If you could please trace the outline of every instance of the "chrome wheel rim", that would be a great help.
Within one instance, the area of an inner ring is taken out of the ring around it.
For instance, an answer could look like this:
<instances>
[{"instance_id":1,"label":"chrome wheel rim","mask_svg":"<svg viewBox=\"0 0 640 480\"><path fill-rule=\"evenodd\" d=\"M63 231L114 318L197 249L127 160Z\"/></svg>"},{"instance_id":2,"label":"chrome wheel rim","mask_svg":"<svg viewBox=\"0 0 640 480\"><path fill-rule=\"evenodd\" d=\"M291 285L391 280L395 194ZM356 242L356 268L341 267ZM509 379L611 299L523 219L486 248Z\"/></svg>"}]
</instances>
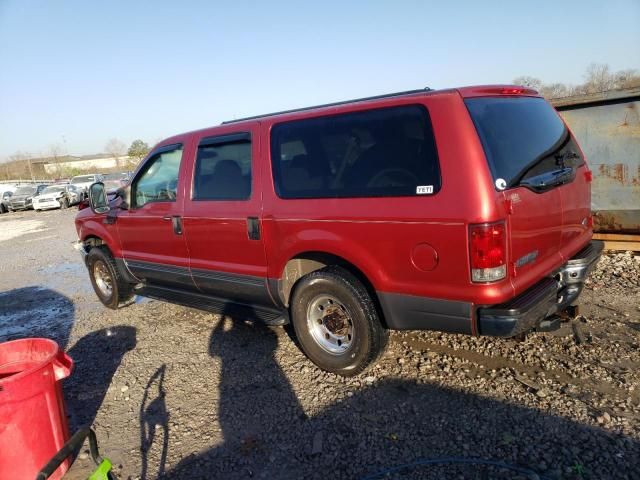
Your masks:
<instances>
[{"instance_id":1,"label":"chrome wheel rim","mask_svg":"<svg viewBox=\"0 0 640 480\"><path fill-rule=\"evenodd\" d=\"M347 309L337 298L330 295L323 294L315 297L309 304L307 311L307 324L310 335L314 340L322 349L331 354L336 355L342 354L348 350L353 343L354 337L354 329L352 317Z\"/></svg>"},{"instance_id":2,"label":"chrome wheel rim","mask_svg":"<svg viewBox=\"0 0 640 480\"><path fill-rule=\"evenodd\" d=\"M99 260L94 263L93 272L96 285L101 294L106 297L111 297L113 290L113 285L112 278L106 265L103 261Z\"/></svg>"}]
</instances>

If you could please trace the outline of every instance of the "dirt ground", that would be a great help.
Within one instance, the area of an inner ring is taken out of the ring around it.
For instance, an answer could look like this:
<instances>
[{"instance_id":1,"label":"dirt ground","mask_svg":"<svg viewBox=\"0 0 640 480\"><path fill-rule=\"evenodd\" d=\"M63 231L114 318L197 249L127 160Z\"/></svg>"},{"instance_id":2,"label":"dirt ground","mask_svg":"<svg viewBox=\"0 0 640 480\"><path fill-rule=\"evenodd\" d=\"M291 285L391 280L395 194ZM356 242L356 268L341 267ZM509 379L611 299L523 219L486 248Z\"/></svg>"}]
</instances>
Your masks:
<instances>
[{"instance_id":1,"label":"dirt ground","mask_svg":"<svg viewBox=\"0 0 640 480\"><path fill-rule=\"evenodd\" d=\"M91 423L96 428L101 452L112 460L119 479L179 478L270 479L383 478L383 471L406 464L417 464L389 473L384 478L638 479L640 474L640 298L634 256L608 258L611 272L603 270L581 298L581 316L554 333L529 335L524 341L469 337L428 332L393 333L387 355L374 367L355 379L344 379L318 370L298 349L287 328L266 327L249 319L232 319L157 301L141 299L119 312L104 309L92 291L84 265L70 244L77 238L73 224L75 210L17 213L0 215L0 341L28 336L54 337L75 360L75 372L64 384L71 431ZM92 463L83 450L67 478L82 478Z\"/></svg>"}]
</instances>

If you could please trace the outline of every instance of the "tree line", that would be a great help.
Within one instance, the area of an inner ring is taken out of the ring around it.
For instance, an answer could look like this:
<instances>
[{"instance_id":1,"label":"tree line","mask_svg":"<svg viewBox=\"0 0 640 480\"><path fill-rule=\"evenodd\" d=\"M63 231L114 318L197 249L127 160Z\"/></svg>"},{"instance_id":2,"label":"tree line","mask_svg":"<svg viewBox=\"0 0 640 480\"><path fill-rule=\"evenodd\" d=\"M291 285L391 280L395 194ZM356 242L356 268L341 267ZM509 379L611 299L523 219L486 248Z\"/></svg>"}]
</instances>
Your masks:
<instances>
[{"instance_id":1,"label":"tree line","mask_svg":"<svg viewBox=\"0 0 640 480\"><path fill-rule=\"evenodd\" d=\"M70 167L64 164L75 158L68 155L60 144L52 144L44 155L35 156L25 152L17 152L9 157L8 161L0 165L0 179L5 180L53 179L70 177L82 174L95 172L96 168L86 168ZM134 140L128 148L120 139L112 138L104 145L105 158L114 158L116 167L109 170L118 171L133 170L149 151L149 145L141 139ZM47 172L44 168L44 163L56 165L52 172Z\"/></svg>"},{"instance_id":2,"label":"tree line","mask_svg":"<svg viewBox=\"0 0 640 480\"><path fill-rule=\"evenodd\" d=\"M619 90L640 87L640 75L636 69L627 69L616 71L611 70L608 64L591 63L586 69L584 76L584 83L576 85L561 83L545 83L537 77L529 76L520 76L513 79L514 84L526 86L536 90L545 97L550 99L576 95L593 94L613 90Z\"/></svg>"}]
</instances>

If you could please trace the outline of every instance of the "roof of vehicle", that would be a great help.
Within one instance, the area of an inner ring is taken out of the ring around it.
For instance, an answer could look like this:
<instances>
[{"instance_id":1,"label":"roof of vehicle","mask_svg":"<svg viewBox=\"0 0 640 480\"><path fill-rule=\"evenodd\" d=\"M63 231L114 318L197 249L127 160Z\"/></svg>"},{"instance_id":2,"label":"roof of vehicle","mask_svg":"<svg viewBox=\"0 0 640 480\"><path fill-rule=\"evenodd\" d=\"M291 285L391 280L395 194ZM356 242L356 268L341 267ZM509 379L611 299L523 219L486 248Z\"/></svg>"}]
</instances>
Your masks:
<instances>
[{"instance_id":1,"label":"roof of vehicle","mask_svg":"<svg viewBox=\"0 0 640 480\"><path fill-rule=\"evenodd\" d=\"M324 104L282 111L230 120L222 122L223 125L264 118L267 117L272 117L294 113L318 110L333 107L365 102L368 102L399 97L414 96L436 93L448 92L453 90L436 90L426 87L427 88L392 93ZM504 85L485 85L462 87L455 89L462 97L471 97L492 95L516 95L539 96L537 91L527 87L506 84Z\"/></svg>"},{"instance_id":2,"label":"roof of vehicle","mask_svg":"<svg viewBox=\"0 0 640 480\"><path fill-rule=\"evenodd\" d=\"M464 98L484 96L540 96L536 90L523 86L504 84L484 85L435 90L428 87L420 89L397 92L330 103L251 116L222 122L220 126L224 126L266 118L283 117L302 112L314 112L335 107L400 98L456 92ZM182 142L185 136L206 130L210 130L212 127L205 128L179 134L167 138L158 143L152 150L159 147Z\"/></svg>"}]
</instances>

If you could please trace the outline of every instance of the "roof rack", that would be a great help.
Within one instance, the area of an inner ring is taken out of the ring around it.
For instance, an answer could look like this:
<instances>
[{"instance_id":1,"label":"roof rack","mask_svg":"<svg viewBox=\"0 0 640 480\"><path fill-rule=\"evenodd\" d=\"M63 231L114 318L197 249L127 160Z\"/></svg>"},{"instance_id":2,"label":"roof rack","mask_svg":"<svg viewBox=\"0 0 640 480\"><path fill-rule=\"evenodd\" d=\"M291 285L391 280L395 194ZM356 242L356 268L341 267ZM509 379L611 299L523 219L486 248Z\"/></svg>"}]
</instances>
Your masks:
<instances>
[{"instance_id":1,"label":"roof rack","mask_svg":"<svg viewBox=\"0 0 640 480\"><path fill-rule=\"evenodd\" d=\"M348 100L330 103L295 109L281 111L231 120L223 121L222 124L228 124L245 121L284 114L299 112L322 108L337 106L353 103L374 100L393 97L416 94L432 91L430 87L424 87L426 88L398 92L374 96Z\"/></svg>"}]
</instances>

